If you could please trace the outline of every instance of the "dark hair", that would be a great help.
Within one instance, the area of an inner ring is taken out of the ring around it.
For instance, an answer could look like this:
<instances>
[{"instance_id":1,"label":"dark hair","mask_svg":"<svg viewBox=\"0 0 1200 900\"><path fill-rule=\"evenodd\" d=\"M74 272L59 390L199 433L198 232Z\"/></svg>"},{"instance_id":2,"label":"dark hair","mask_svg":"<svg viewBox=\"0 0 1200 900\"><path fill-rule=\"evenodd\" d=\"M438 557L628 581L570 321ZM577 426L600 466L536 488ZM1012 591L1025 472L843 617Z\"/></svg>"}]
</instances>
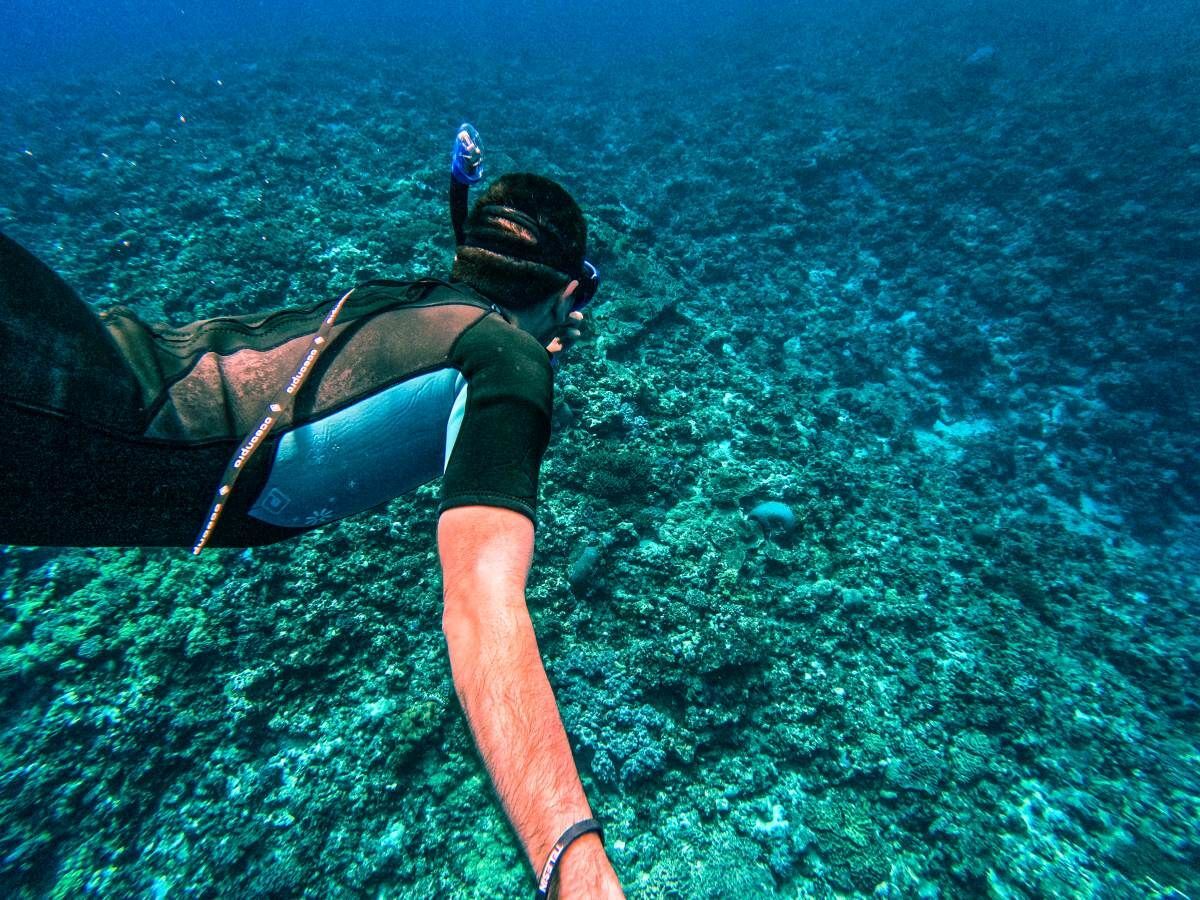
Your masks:
<instances>
[{"instance_id":1,"label":"dark hair","mask_svg":"<svg viewBox=\"0 0 1200 900\"><path fill-rule=\"evenodd\" d=\"M566 190L552 180L534 174L518 173L503 175L478 198L465 224L463 243L458 249L451 275L452 280L465 282L483 295L505 307L520 308L533 306L574 279L581 277L588 230L580 208Z\"/></svg>"}]
</instances>

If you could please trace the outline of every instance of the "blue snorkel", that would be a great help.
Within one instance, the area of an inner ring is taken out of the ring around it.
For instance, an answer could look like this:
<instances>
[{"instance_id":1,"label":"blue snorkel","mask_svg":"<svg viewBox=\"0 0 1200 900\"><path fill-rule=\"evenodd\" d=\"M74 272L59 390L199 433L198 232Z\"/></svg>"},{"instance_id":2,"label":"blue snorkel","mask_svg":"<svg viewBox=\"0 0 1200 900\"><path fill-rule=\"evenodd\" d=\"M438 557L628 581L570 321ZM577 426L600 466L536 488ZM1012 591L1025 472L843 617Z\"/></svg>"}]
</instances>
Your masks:
<instances>
[{"instance_id":1,"label":"blue snorkel","mask_svg":"<svg viewBox=\"0 0 1200 900\"><path fill-rule=\"evenodd\" d=\"M481 180L483 175L482 156L482 149L476 129L468 123L463 123L457 130L452 151L449 202L452 224L457 246L461 246L465 238L464 226L468 215L468 200L470 187Z\"/></svg>"},{"instance_id":2,"label":"blue snorkel","mask_svg":"<svg viewBox=\"0 0 1200 900\"><path fill-rule=\"evenodd\" d=\"M468 123L463 123L457 131L452 152L451 174L454 180L465 185L472 185L479 182L483 178L482 151L477 130Z\"/></svg>"}]
</instances>

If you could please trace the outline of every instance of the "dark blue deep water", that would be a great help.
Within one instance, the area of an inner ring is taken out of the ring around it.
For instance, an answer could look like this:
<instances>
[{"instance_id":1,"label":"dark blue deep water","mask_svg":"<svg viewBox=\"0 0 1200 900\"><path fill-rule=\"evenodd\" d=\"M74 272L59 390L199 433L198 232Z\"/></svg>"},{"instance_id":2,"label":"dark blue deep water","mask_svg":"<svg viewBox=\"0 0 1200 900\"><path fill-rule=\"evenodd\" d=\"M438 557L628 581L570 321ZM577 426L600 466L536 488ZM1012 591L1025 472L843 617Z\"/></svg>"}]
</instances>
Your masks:
<instances>
[{"instance_id":1,"label":"dark blue deep water","mask_svg":"<svg viewBox=\"0 0 1200 900\"><path fill-rule=\"evenodd\" d=\"M628 897L1200 897L1200 7L1185 1L738 3L387 4L6 0L0 8L0 230L47 261L98 311L125 304L145 320L173 322L317 303L369 277L444 275L455 250L446 212L448 153L456 125L469 119L483 135L487 181L506 171L539 171L563 183L584 207L604 288L557 376L553 440L544 464L529 608L585 787ZM441 631L435 486L299 538L253 551L0 547L0 895L8 897L512 897L533 891L528 863L491 790L455 697Z\"/></svg>"}]
</instances>

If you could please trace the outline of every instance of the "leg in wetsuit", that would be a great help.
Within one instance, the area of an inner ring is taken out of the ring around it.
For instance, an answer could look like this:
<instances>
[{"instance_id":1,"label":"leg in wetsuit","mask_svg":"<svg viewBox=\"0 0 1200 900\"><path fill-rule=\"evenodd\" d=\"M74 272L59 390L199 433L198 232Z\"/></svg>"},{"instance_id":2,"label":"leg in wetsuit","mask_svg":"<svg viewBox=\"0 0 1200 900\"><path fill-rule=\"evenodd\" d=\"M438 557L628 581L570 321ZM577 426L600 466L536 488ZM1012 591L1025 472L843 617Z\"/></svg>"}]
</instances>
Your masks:
<instances>
[{"instance_id":1,"label":"leg in wetsuit","mask_svg":"<svg viewBox=\"0 0 1200 900\"><path fill-rule=\"evenodd\" d=\"M137 372L151 367L146 353L132 360L105 324L60 277L20 245L0 233L0 461L0 543L67 546L189 545L208 506L208 495L238 442L236 438L191 445L142 437L158 403L151 382ZM255 528L256 534L238 534L237 524L246 517L230 515L230 526L213 543L240 546L266 543L292 535L290 529ZM265 480L266 456L245 476L248 482ZM248 506L256 496L252 485L235 501Z\"/></svg>"}]
</instances>

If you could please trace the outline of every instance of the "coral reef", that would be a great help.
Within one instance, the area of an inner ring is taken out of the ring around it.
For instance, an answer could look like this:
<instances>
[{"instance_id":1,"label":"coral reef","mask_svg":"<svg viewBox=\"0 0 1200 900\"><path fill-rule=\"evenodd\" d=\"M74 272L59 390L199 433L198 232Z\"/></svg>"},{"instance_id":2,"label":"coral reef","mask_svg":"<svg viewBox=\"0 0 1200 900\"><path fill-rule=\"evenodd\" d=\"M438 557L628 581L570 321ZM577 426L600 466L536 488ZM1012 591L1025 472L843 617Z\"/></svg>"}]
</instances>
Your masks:
<instances>
[{"instance_id":1,"label":"coral reef","mask_svg":"<svg viewBox=\"0 0 1200 900\"><path fill-rule=\"evenodd\" d=\"M489 176L514 168L560 177L585 206L604 285L581 342L561 365L529 603L585 783L630 898L801 896L1139 896L1200 891L1199 689L1200 459L1200 219L1200 32L1194 19L1123 3L1067 2L1002 14L946 2L775 14L654 46L607 35L586 64L505 46L463 54L443 38L345 48L317 36L286 46L214 44L128 59L101 72L0 83L0 226L52 264L99 309L123 302L147 318L174 321L312 302L367 277L444 274L453 249L445 205L447 138L465 115L484 135ZM244 551L0 549L0 820L0 890L5 896L514 897L530 890L529 868L490 791L453 695L440 628L434 486L280 546Z\"/></svg>"}]
</instances>

